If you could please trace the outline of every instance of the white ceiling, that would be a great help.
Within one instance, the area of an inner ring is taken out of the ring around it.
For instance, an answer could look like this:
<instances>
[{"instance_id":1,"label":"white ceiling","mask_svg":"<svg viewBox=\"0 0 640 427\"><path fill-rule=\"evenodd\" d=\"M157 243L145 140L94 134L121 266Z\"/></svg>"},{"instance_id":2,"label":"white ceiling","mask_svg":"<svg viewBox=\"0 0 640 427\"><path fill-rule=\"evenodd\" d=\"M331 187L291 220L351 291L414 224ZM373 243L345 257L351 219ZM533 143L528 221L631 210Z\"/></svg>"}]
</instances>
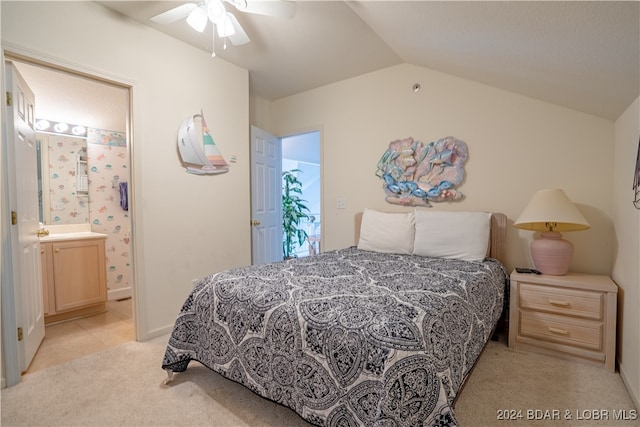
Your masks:
<instances>
[{"instance_id":1,"label":"white ceiling","mask_svg":"<svg viewBox=\"0 0 640 427\"><path fill-rule=\"evenodd\" d=\"M640 95L640 2L634 1L532 1L493 2L477 1L302 1L298 1L294 19L275 18L238 12L229 6L251 38L251 44L226 48L216 45L217 56L250 70L251 93L269 99L276 99L397 64L409 63L473 80L609 119L615 119ZM184 20L168 25L159 25L148 19L185 1L99 1L106 7L202 49L212 51L211 28L200 34L191 29Z\"/></svg>"},{"instance_id":2,"label":"white ceiling","mask_svg":"<svg viewBox=\"0 0 640 427\"><path fill-rule=\"evenodd\" d=\"M19 60L11 60L34 93L36 98L35 118L53 121L60 121L94 128L125 132L128 115L128 99L129 93L127 89L65 72L23 62Z\"/></svg>"}]
</instances>

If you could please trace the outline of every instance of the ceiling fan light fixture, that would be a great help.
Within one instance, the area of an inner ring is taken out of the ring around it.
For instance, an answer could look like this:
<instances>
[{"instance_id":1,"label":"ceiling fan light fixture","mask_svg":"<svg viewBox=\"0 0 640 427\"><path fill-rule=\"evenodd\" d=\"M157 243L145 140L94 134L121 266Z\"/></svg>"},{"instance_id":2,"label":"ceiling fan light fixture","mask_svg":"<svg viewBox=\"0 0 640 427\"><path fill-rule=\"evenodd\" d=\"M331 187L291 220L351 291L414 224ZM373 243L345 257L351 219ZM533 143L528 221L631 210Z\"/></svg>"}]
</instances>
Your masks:
<instances>
[{"instance_id":1,"label":"ceiling fan light fixture","mask_svg":"<svg viewBox=\"0 0 640 427\"><path fill-rule=\"evenodd\" d=\"M216 25L219 37L228 37L234 35L236 32L233 23L230 18L228 13L227 13L224 20Z\"/></svg>"},{"instance_id":2,"label":"ceiling fan light fixture","mask_svg":"<svg viewBox=\"0 0 640 427\"><path fill-rule=\"evenodd\" d=\"M207 14L209 19L213 22L218 25L223 22L226 18L227 14L226 10L221 0L210 0L207 6Z\"/></svg>"},{"instance_id":3,"label":"ceiling fan light fixture","mask_svg":"<svg viewBox=\"0 0 640 427\"><path fill-rule=\"evenodd\" d=\"M248 0L226 0L230 3L237 9L241 11L246 11L248 6L247 1Z\"/></svg>"},{"instance_id":4,"label":"ceiling fan light fixture","mask_svg":"<svg viewBox=\"0 0 640 427\"><path fill-rule=\"evenodd\" d=\"M204 5L203 5L196 8L190 12L186 20L189 25L195 30L199 32L203 32L207 25L208 19L207 13L204 8Z\"/></svg>"}]
</instances>

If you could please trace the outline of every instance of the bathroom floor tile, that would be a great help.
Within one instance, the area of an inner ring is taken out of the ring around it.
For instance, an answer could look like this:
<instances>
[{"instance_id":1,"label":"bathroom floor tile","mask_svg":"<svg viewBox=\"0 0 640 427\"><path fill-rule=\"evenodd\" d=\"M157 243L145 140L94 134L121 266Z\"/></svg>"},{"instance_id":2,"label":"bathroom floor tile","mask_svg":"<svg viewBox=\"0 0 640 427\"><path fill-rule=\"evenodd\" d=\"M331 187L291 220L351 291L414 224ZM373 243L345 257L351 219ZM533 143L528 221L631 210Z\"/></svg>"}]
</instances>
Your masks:
<instances>
[{"instance_id":1,"label":"bathroom floor tile","mask_svg":"<svg viewBox=\"0 0 640 427\"><path fill-rule=\"evenodd\" d=\"M45 337L32 362L25 374L27 374L110 348L135 339L131 300L120 301L108 301L107 306L108 312L96 315L45 326Z\"/></svg>"}]
</instances>

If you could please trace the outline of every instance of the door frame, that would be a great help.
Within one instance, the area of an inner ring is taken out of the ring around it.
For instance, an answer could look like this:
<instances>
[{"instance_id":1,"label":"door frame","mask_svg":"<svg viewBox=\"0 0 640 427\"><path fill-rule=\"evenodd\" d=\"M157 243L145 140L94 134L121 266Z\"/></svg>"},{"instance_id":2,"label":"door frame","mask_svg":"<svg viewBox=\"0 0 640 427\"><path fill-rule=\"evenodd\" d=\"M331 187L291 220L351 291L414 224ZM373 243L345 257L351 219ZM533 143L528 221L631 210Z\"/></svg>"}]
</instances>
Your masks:
<instances>
[{"instance_id":1,"label":"door frame","mask_svg":"<svg viewBox=\"0 0 640 427\"><path fill-rule=\"evenodd\" d=\"M1 50L2 69L4 74L5 60L14 60L69 73L73 75L121 87L129 91L126 124L128 162L131 174L129 189L131 234L132 302L135 340L139 341L142 335L140 318L144 318L140 312L142 305L139 301L139 274L136 253L141 236L136 226L135 192L136 170L134 160L134 143L133 122L136 86L134 81L117 76L109 75L83 66L19 47L3 41ZM4 217L1 224L2 230L2 244L0 248L0 262L2 266L1 287L2 297L0 303L2 314L1 324L2 334L2 355L5 369L1 384L2 388L18 384L21 376L18 351L16 310L14 300L14 279L12 261L11 226ZM3 213L9 206L9 187L4 171L0 176L0 190ZM0 152L0 164L10 160L5 158L5 146L8 142L7 137L7 129L2 129L2 148ZM3 98L7 90L3 76L1 83ZM6 124L6 108L2 108L2 122Z\"/></svg>"}]
</instances>

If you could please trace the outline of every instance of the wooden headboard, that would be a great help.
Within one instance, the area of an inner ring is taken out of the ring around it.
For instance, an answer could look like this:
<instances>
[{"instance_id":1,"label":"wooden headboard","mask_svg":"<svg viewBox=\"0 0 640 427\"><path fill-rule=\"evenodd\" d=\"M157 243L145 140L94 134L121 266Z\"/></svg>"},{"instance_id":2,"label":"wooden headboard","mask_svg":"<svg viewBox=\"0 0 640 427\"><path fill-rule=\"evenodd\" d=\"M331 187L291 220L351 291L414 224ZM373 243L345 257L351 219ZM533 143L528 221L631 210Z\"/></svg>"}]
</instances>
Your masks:
<instances>
[{"instance_id":1,"label":"wooden headboard","mask_svg":"<svg viewBox=\"0 0 640 427\"><path fill-rule=\"evenodd\" d=\"M506 239L507 219L506 215L499 213L492 213L491 220L490 245L489 256L498 260L504 264L505 262L505 247ZM358 212L355 216L355 236L355 244L358 245L360 234L360 227L361 227L363 212Z\"/></svg>"}]
</instances>

